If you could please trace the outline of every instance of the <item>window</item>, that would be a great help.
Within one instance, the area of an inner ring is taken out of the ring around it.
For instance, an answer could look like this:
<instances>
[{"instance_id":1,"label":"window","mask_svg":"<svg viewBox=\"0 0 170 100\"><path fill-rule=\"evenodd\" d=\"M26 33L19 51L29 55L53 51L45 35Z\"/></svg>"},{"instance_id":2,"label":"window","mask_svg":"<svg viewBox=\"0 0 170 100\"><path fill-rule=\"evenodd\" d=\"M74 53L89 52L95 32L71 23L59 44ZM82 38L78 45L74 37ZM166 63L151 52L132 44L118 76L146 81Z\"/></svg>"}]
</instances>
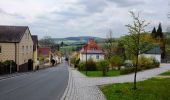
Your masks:
<instances>
[{"instance_id":1,"label":"window","mask_svg":"<svg viewBox=\"0 0 170 100\"><path fill-rule=\"evenodd\" d=\"M0 53L2 53L1 46L0 47Z\"/></svg>"},{"instance_id":2,"label":"window","mask_svg":"<svg viewBox=\"0 0 170 100\"><path fill-rule=\"evenodd\" d=\"M26 46L26 51L28 51L28 46Z\"/></svg>"},{"instance_id":3,"label":"window","mask_svg":"<svg viewBox=\"0 0 170 100\"><path fill-rule=\"evenodd\" d=\"M27 33L25 33L25 37L27 40Z\"/></svg>"},{"instance_id":4,"label":"window","mask_svg":"<svg viewBox=\"0 0 170 100\"><path fill-rule=\"evenodd\" d=\"M22 46L22 51L24 54L24 46Z\"/></svg>"},{"instance_id":5,"label":"window","mask_svg":"<svg viewBox=\"0 0 170 100\"><path fill-rule=\"evenodd\" d=\"M96 55L96 59L99 59L99 55Z\"/></svg>"}]
</instances>

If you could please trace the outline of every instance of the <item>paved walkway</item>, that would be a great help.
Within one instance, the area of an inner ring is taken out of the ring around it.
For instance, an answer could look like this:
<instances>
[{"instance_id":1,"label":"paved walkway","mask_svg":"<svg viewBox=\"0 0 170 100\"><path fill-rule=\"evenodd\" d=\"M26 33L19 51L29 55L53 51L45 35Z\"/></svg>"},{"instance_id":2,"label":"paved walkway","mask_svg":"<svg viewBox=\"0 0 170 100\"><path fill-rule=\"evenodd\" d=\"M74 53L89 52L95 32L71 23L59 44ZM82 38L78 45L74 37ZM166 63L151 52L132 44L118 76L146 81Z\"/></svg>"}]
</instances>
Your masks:
<instances>
[{"instance_id":1,"label":"paved walkway","mask_svg":"<svg viewBox=\"0 0 170 100\"><path fill-rule=\"evenodd\" d=\"M70 68L70 74L68 86L65 92L65 93L61 99L62 100L106 100L102 92L99 90L98 85L102 85L107 84L116 83L133 82L134 74L123 75L119 76L113 77L90 78L85 76L76 70ZM160 68L157 68L140 72L138 72L137 77L137 81L142 81L155 76L168 70L170 70L170 64L162 64Z\"/></svg>"}]
</instances>

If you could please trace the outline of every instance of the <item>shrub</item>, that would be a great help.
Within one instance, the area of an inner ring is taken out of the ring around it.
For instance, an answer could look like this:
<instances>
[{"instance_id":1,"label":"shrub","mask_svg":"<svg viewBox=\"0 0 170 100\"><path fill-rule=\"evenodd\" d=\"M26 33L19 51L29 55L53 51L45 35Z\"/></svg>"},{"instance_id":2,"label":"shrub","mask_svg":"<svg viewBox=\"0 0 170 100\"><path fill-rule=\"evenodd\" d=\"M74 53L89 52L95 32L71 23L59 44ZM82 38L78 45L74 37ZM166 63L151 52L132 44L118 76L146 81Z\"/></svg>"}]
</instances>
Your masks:
<instances>
[{"instance_id":1,"label":"shrub","mask_svg":"<svg viewBox=\"0 0 170 100\"><path fill-rule=\"evenodd\" d=\"M49 59L47 57L45 60L45 63L48 63L49 61Z\"/></svg>"},{"instance_id":2,"label":"shrub","mask_svg":"<svg viewBox=\"0 0 170 100\"><path fill-rule=\"evenodd\" d=\"M10 72L10 68L11 66L11 70L12 74L14 72L16 72L17 68L16 67L16 63L12 60L8 60L4 61L2 64L1 62L1 66L0 70L2 71L1 74L6 74Z\"/></svg>"},{"instance_id":3,"label":"shrub","mask_svg":"<svg viewBox=\"0 0 170 100\"><path fill-rule=\"evenodd\" d=\"M126 60L123 64L125 67L126 68L133 67L133 62L130 60Z\"/></svg>"},{"instance_id":4,"label":"shrub","mask_svg":"<svg viewBox=\"0 0 170 100\"><path fill-rule=\"evenodd\" d=\"M75 68L77 68L79 64L80 60L79 57L77 60L76 58L74 65L75 63Z\"/></svg>"},{"instance_id":5,"label":"shrub","mask_svg":"<svg viewBox=\"0 0 170 100\"><path fill-rule=\"evenodd\" d=\"M160 63L154 58L150 57L152 58L148 58L142 55L140 56L139 56L138 60L138 64L137 71L145 70L148 69L155 68L159 67ZM125 67L125 69L122 69L120 73L120 74L124 74L133 73L135 68L133 67ZM127 63L127 65L129 64L131 63Z\"/></svg>"},{"instance_id":6,"label":"shrub","mask_svg":"<svg viewBox=\"0 0 170 100\"><path fill-rule=\"evenodd\" d=\"M76 57L72 57L69 59L71 64L75 65Z\"/></svg>"},{"instance_id":7,"label":"shrub","mask_svg":"<svg viewBox=\"0 0 170 100\"><path fill-rule=\"evenodd\" d=\"M138 64L138 69L145 70L145 69L149 69L159 67L159 62L154 58L150 57L146 57L142 55L139 57Z\"/></svg>"},{"instance_id":8,"label":"shrub","mask_svg":"<svg viewBox=\"0 0 170 100\"><path fill-rule=\"evenodd\" d=\"M135 68L133 67L128 67L130 68L121 69L120 72L121 75L132 73L133 73Z\"/></svg>"},{"instance_id":9,"label":"shrub","mask_svg":"<svg viewBox=\"0 0 170 100\"><path fill-rule=\"evenodd\" d=\"M119 67L117 68L120 69L120 67L123 63L123 59L119 56L117 55L112 56L109 60L109 61L111 65L113 70L113 66L115 67Z\"/></svg>"},{"instance_id":10,"label":"shrub","mask_svg":"<svg viewBox=\"0 0 170 100\"><path fill-rule=\"evenodd\" d=\"M87 61L87 65L85 66L87 66L87 70L90 71L96 71L97 70L96 65L96 63L91 59Z\"/></svg>"},{"instance_id":11,"label":"shrub","mask_svg":"<svg viewBox=\"0 0 170 100\"><path fill-rule=\"evenodd\" d=\"M44 57L39 57L40 62L44 62L45 58L44 60Z\"/></svg>"},{"instance_id":12,"label":"shrub","mask_svg":"<svg viewBox=\"0 0 170 100\"><path fill-rule=\"evenodd\" d=\"M106 76L107 68L108 70L109 62L107 60L103 60L99 62L98 61L98 65L101 69L102 67L103 76Z\"/></svg>"},{"instance_id":13,"label":"shrub","mask_svg":"<svg viewBox=\"0 0 170 100\"><path fill-rule=\"evenodd\" d=\"M85 64L84 62L80 62L78 66L78 70L83 71L87 70L86 69Z\"/></svg>"}]
</instances>

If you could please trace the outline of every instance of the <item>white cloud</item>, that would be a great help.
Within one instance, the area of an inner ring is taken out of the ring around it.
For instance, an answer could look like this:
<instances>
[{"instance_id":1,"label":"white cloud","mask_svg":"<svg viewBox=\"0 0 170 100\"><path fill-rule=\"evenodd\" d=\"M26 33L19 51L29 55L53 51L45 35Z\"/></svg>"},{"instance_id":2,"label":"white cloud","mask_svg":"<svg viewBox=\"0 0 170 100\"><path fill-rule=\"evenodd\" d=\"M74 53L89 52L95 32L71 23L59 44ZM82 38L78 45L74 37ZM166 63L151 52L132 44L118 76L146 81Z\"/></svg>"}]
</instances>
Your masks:
<instances>
[{"instance_id":1,"label":"white cloud","mask_svg":"<svg viewBox=\"0 0 170 100\"><path fill-rule=\"evenodd\" d=\"M1 18L0 24L17 25L26 25L30 26L30 31L31 29L32 34L37 34L41 37L47 33L53 37L62 37L73 36L90 35L102 37L105 37L107 32L112 28L115 37L118 37L122 35L127 33L127 29L126 29L125 25L131 22L131 19L128 13L129 10L141 11L142 17L152 24L147 28L151 31L153 26L157 26L159 22L162 22L163 27L164 31L169 24L167 17L167 13L169 12L169 7L168 5L169 1L155 0L154 2L150 0L91 0L93 1L85 0L49 0L51 1L43 0L0 0L0 20Z\"/></svg>"}]
</instances>

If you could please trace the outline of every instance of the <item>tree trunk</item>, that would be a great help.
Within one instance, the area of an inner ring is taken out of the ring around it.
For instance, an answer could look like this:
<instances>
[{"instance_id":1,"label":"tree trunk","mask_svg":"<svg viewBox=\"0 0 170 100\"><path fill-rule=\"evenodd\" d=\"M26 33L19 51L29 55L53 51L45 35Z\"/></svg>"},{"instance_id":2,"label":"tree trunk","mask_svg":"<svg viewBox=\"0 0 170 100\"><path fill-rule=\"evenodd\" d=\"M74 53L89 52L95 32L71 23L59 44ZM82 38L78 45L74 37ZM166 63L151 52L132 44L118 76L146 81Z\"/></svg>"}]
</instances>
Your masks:
<instances>
[{"instance_id":1,"label":"tree trunk","mask_svg":"<svg viewBox=\"0 0 170 100\"><path fill-rule=\"evenodd\" d=\"M134 88L132 89L136 90L137 89L136 82L137 71L138 63L138 55L137 53L136 58L135 70L134 81Z\"/></svg>"}]
</instances>

